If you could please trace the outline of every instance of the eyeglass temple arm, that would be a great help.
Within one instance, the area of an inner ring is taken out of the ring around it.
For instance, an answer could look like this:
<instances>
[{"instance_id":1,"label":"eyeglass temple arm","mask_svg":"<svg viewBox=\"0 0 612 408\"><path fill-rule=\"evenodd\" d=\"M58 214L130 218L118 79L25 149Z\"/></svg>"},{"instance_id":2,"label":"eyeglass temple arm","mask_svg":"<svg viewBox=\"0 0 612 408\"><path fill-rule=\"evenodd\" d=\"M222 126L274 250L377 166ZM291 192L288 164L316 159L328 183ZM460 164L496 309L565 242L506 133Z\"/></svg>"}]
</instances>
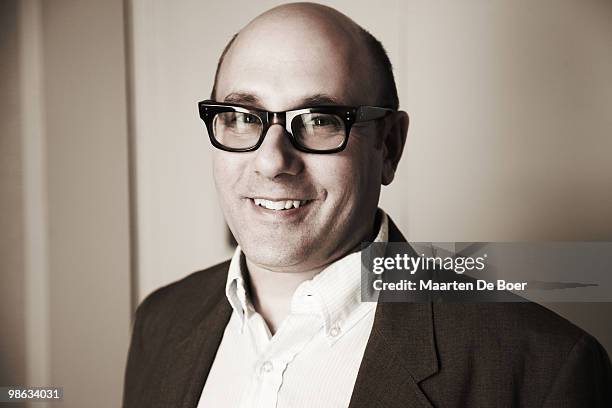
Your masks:
<instances>
[{"instance_id":1,"label":"eyeglass temple arm","mask_svg":"<svg viewBox=\"0 0 612 408\"><path fill-rule=\"evenodd\" d=\"M370 106L360 106L357 112L356 118L355 122L360 122L372 120L379 119L385 116L391 112L395 112L394 109L378 107Z\"/></svg>"}]
</instances>

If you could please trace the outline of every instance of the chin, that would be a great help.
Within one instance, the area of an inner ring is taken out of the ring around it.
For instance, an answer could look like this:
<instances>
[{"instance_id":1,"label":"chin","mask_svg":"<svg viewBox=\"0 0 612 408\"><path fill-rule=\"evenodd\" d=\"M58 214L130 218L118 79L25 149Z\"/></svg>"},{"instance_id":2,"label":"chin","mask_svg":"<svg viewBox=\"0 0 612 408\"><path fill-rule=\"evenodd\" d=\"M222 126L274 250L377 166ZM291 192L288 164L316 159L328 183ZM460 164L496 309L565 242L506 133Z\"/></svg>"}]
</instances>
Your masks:
<instances>
[{"instance_id":1,"label":"chin","mask_svg":"<svg viewBox=\"0 0 612 408\"><path fill-rule=\"evenodd\" d=\"M293 245L284 242L275 244L271 242L264 243L260 242L253 245L240 246L249 261L267 269L274 270L281 272L296 272L301 271L305 268L308 269L308 265L312 260L313 251L309 251L307 246L301 244Z\"/></svg>"}]
</instances>

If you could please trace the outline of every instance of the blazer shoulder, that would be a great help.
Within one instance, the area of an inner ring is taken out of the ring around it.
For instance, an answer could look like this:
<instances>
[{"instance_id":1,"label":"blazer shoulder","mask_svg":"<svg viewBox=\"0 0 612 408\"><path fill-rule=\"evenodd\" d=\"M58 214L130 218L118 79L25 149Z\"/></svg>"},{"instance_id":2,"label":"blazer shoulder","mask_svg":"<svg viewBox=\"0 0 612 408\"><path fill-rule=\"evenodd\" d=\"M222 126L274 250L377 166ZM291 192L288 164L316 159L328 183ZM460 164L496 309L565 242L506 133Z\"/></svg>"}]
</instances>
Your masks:
<instances>
[{"instance_id":1,"label":"blazer shoulder","mask_svg":"<svg viewBox=\"0 0 612 408\"><path fill-rule=\"evenodd\" d=\"M544 408L561 406L582 407L612 407L612 365L606 351L596 339L585 333L574 346L558 372L546 397Z\"/></svg>"},{"instance_id":2,"label":"blazer shoulder","mask_svg":"<svg viewBox=\"0 0 612 408\"><path fill-rule=\"evenodd\" d=\"M198 317L215 310L215 306L224 301L225 293L224 288L229 265L229 260L207 269L193 273L184 278L156 290L145 298L137 308L132 333L125 374L123 407L152 406L157 394L150 392L161 387L159 381L168 374L164 371L168 361L177 357L173 354L177 345L177 341L189 332L192 323L197 321ZM227 303L227 309L231 308Z\"/></svg>"},{"instance_id":3,"label":"blazer shoulder","mask_svg":"<svg viewBox=\"0 0 612 408\"><path fill-rule=\"evenodd\" d=\"M585 331L554 312L538 304L531 302L510 302L506 303L448 304L442 304L435 307L437 314L436 325L450 332L460 332L468 335L466 341L473 341L477 336L480 344L490 342L506 349L521 352L532 352L541 351L554 354L559 358L568 355L572 349L581 338L591 338Z\"/></svg>"},{"instance_id":4,"label":"blazer shoulder","mask_svg":"<svg viewBox=\"0 0 612 408\"><path fill-rule=\"evenodd\" d=\"M144 318L148 315L165 316L174 315L178 312L188 312L199 308L197 306L210 299L216 299L220 294L224 296L225 290L224 290L228 272L230 261L228 260L211 267L198 271L194 272L183 278L157 289L146 297L139 305L136 312L136 318Z\"/></svg>"},{"instance_id":5,"label":"blazer shoulder","mask_svg":"<svg viewBox=\"0 0 612 408\"><path fill-rule=\"evenodd\" d=\"M610 406L598 404L567 404L575 399L589 401L583 397L589 393L609 401L609 394L602 391L609 386L612 376L608 356L598 341L580 328L547 308L531 302L517 303L439 304L433 306L435 341L440 370L438 375L433 377L425 388L430 395L435 396L438 388L443 384L454 383L447 390L449 398L464 398L470 406L495 406L495 401L512 401L521 406L569 407L588 406ZM575 381L576 377L584 377L580 384ZM490 393L482 392L486 389L495 390Z\"/></svg>"}]
</instances>

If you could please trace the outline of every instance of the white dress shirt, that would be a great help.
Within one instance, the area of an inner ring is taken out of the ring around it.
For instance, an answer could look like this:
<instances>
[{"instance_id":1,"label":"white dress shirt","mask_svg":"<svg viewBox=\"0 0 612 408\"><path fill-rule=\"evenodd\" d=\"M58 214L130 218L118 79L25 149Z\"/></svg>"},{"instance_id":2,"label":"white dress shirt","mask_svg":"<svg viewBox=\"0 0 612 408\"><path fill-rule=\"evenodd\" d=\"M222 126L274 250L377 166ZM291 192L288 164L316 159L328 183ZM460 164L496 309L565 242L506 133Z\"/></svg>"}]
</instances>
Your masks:
<instances>
[{"instance_id":1,"label":"white dress shirt","mask_svg":"<svg viewBox=\"0 0 612 408\"><path fill-rule=\"evenodd\" d=\"M289 314L273 336L262 317L254 308L245 290L243 253L238 246L230 263L226 289L226 295L233 310L200 398L198 408L253 408L348 407L358 371L374 320L376 302L361 302L361 263L360 252L354 252L328 266L313 278L300 284L293 295ZM388 238L388 219L383 211L375 242L386 242Z\"/></svg>"}]
</instances>

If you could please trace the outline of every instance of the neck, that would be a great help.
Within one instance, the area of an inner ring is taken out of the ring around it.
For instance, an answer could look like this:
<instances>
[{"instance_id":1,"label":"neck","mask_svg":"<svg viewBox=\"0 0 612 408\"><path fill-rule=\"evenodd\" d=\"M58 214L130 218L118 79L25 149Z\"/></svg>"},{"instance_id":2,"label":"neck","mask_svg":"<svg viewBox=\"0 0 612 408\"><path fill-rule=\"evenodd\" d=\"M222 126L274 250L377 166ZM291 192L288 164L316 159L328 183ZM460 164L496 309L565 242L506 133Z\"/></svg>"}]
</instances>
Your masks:
<instances>
[{"instance_id":1,"label":"neck","mask_svg":"<svg viewBox=\"0 0 612 408\"><path fill-rule=\"evenodd\" d=\"M315 269L304 271L287 273L272 271L262 266L253 263L246 259L247 275L249 280L248 285L250 289L250 293L254 308L263 318L266 322L271 333L274 334L282 322L290 312L291 302L292 296L299 285L303 282L312 278L336 260L348 254L360 249L361 241L359 241L353 248L337 258L332 260L327 264ZM377 213L371 229L363 236L363 240L367 240L371 242L375 239L380 223L380 214Z\"/></svg>"},{"instance_id":2,"label":"neck","mask_svg":"<svg viewBox=\"0 0 612 408\"><path fill-rule=\"evenodd\" d=\"M285 273L271 271L258 265L251 263L247 258L246 263L248 271L250 291L254 307L262 316L266 322L271 333L274 334L282 322L289 313L290 309L292 296L299 285L303 282L312 278L321 271L324 267L309 271Z\"/></svg>"}]
</instances>

